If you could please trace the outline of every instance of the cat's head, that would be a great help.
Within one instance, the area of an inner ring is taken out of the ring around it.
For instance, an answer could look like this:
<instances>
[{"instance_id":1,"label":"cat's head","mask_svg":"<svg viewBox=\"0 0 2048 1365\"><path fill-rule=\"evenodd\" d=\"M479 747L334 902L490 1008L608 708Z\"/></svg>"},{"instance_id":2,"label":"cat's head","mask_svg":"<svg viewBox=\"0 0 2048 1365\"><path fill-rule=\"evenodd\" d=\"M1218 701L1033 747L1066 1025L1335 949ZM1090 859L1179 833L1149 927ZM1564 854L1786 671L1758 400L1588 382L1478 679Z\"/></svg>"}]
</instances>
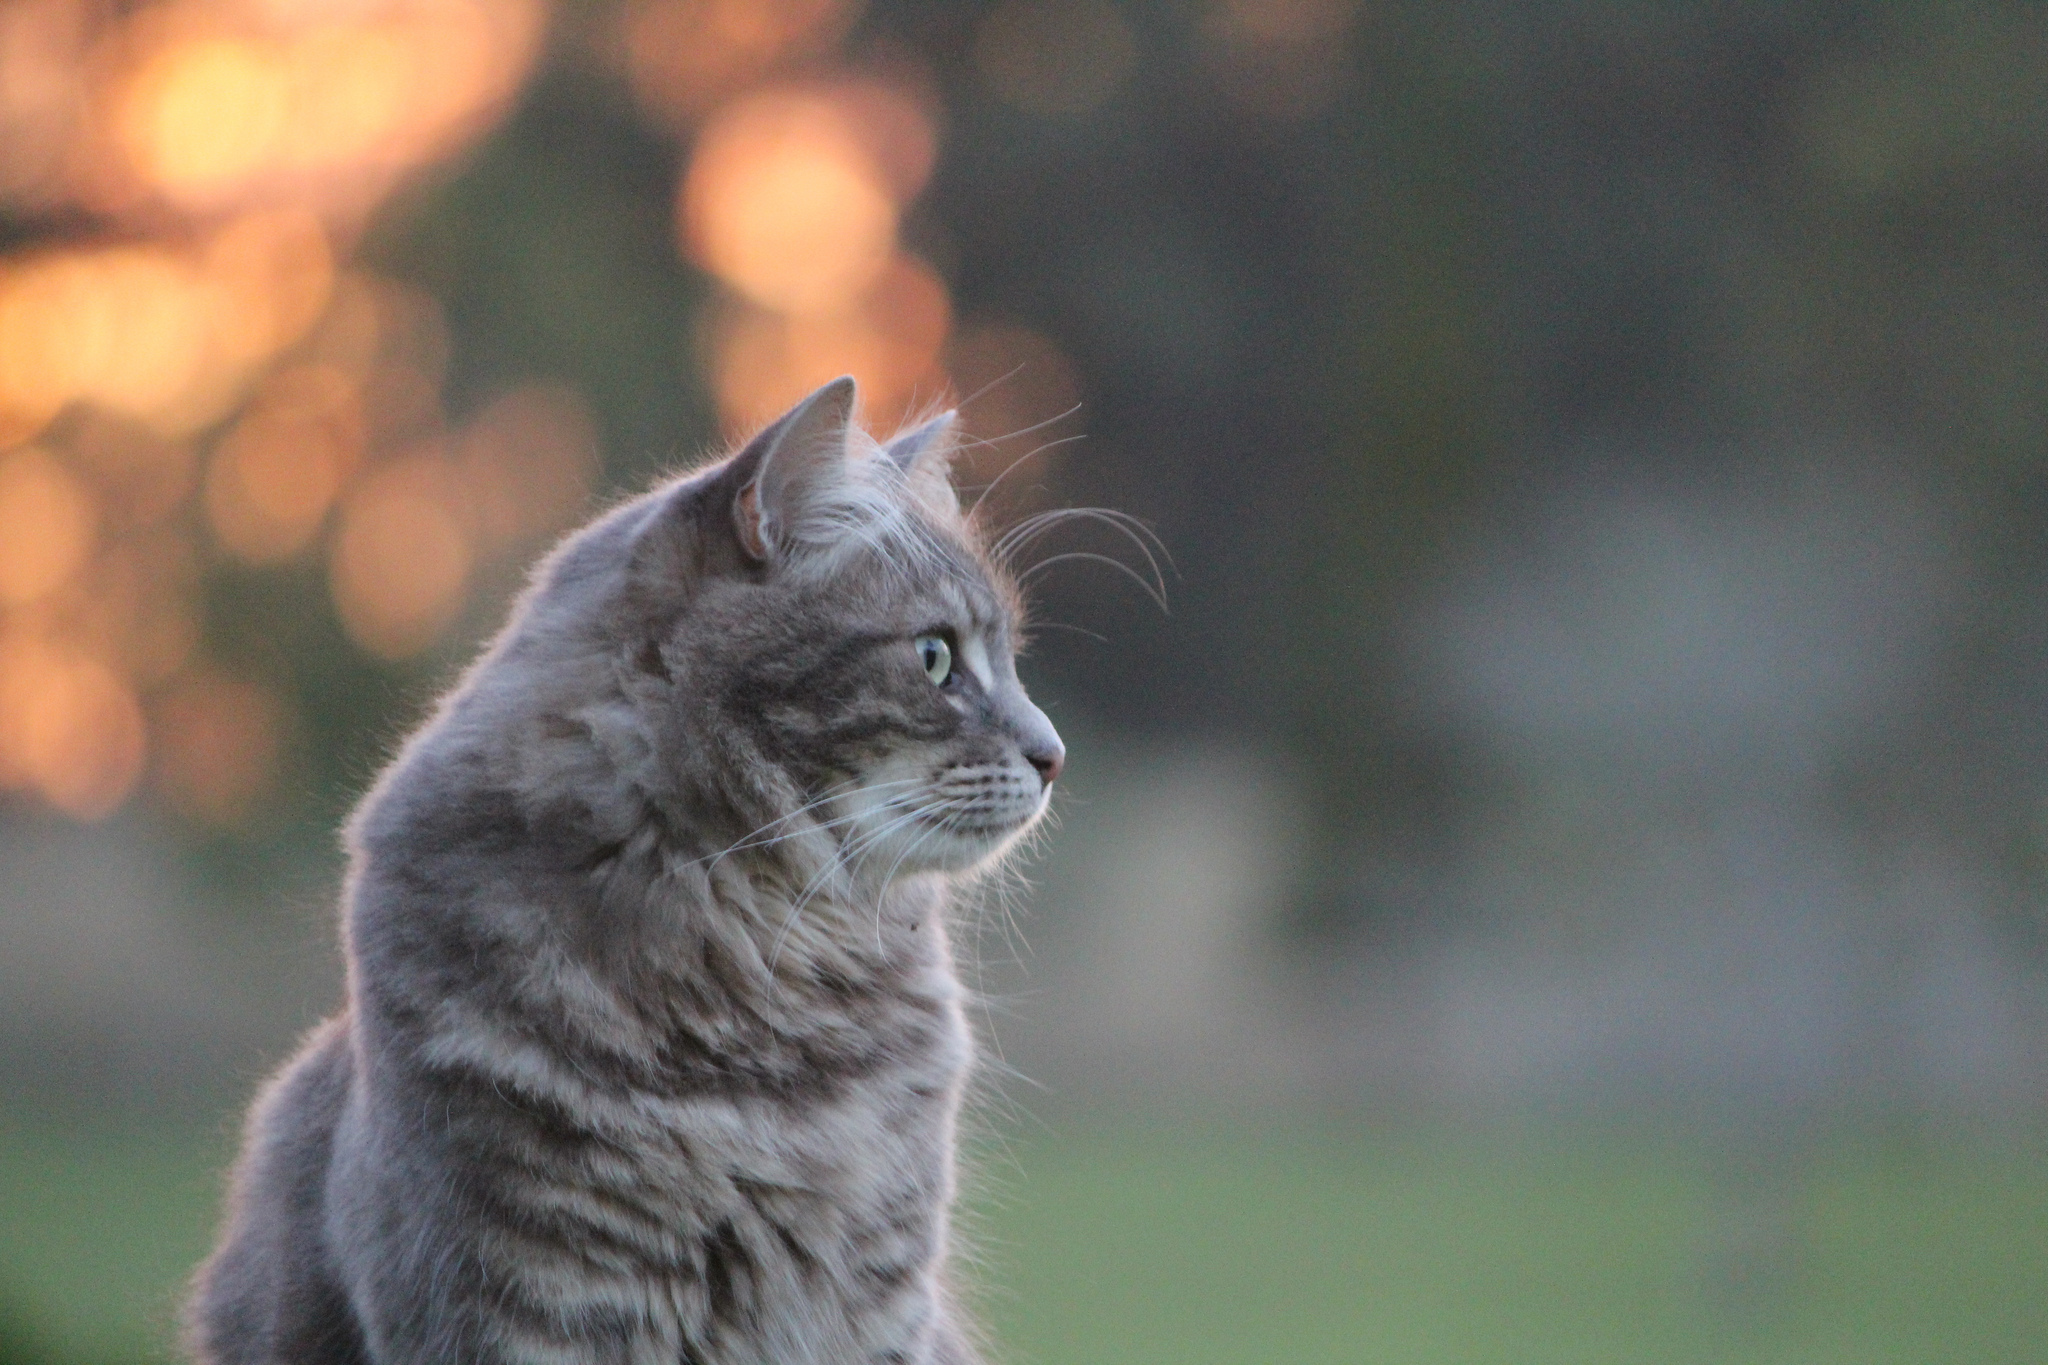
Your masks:
<instances>
[{"instance_id":1,"label":"cat's head","mask_svg":"<svg viewBox=\"0 0 2048 1365\"><path fill-rule=\"evenodd\" d=\"M674 821L753 848L790 838L831 838L850 873L881 882L906 872L969 870L1004 849L1041 817L1065 757L1058 734L1018 681L1014 659L1020 625L1017 591L988 556L950 486L948 464L958 437L949 412L883 444L854 423L855 383L843 378L818 390L730 457L616 510L563 546L537 584L526 613L533 638L580 639L584 683L552 703Z\"/></svg>"}]
</instances>

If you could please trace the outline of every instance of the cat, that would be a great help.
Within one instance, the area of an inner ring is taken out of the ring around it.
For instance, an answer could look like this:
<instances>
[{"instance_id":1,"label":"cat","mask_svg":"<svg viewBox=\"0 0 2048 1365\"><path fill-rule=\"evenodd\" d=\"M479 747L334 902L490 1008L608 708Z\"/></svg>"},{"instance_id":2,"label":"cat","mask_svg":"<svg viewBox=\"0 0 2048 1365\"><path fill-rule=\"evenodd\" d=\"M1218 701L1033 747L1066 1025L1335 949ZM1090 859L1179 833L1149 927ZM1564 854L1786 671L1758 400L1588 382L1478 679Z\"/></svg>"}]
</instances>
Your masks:
<instances>
[{"instance_id":1,"label":"cat","mask_svg":"<svg viewBox=\"0 0 2048 1365\"><path fill-rule=\"evenodd\" d=\"M575 1362L579 1365L974 1365L981 1355L947 1272L956 1121L973 1049L947 941L947 884L999 858L1040 818L1065 759L1059 735L1019 684L1013 660L1020 601L948 480L957 427L949 413L882 445L857 426L852 379L822 387L728 458L622 504L570 536L539 566L508 624L378 779L349 822L344 910L346 1008L314 1032L253 1105L218 1247L198 1273L187 1325L190 1351L206 1365L455 1365L459 1362Z\"/></svg>"}]
</instances>

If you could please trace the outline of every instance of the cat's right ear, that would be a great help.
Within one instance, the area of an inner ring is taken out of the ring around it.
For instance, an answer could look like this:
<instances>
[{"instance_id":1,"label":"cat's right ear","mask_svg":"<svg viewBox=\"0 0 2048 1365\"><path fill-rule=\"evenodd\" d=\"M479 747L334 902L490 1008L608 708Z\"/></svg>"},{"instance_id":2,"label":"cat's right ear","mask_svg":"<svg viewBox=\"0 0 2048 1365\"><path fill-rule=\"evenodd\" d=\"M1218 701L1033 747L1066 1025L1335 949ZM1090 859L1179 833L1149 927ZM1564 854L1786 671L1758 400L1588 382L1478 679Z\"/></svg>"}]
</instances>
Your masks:
<instances>
[{"instance_id":1,"label":"cat's right ear","mask_svg":"<svg viewBox=\"0 0 2048 1365\"><path fill-rule=\"evenodd\" d=\"M734 473L744 481L733 501L733 526L742 548L756 561L767 562L793 544L807 509L829 499L829 490L845 475L848 442L857 396L855 381L846 375L819 388L753 440L733 462Z\"/></svg>"},{"instance_id":2,"label":"cat's right ear","mask_svg":"<svg viewBox=\"0 0 2048 1365\"><path fill-rule=\"evenodd\" d=\"M807 501L817 498L825 481L844 469L846 435L855 397L853 379L843 378L821 388L755 435L740 451L707 478L689 480L670 489L633 532L630 578L636 587L667 603L680 585L727 573L757 573L773 556L779 535L785 537Z\"/></svg>"}]
</instances>

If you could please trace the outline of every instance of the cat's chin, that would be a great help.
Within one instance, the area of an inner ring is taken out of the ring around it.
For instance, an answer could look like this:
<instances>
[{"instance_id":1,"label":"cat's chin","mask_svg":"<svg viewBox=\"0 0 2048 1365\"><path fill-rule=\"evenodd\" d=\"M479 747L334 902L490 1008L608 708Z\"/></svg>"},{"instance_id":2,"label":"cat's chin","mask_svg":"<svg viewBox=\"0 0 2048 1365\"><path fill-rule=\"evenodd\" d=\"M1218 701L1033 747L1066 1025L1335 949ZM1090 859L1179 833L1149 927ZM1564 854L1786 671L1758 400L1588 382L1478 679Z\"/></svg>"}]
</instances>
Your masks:
<instances>
[{"instance_id":1,"label":"cat's chin","mask_svg":"<svg viewBox=\"0 0 2048 1365\"><path fill-rule=\"evenodd\" d=\"M998 862L1014 848L1037 822L1042 811L1035 810L1004 828L950 832L945 850L934 855L936 864L931 870L954 875L971 874Z\"/></svg>"},{"instance_id":2,"label":"cat's chin","mask_svg":"<svg viewBox=\"0 0 2048 1365\"><path fill-rule=\"evenodd\" d=\"M1006 820L999 817L989 823L961 824L958 820L914 822L911 827L895 832L867 861L883 882L921 874L967 875L983 869L1003 858L1038 821L1044 811L1043 804L1021 812Z\"/></svg>"}]
</instances>

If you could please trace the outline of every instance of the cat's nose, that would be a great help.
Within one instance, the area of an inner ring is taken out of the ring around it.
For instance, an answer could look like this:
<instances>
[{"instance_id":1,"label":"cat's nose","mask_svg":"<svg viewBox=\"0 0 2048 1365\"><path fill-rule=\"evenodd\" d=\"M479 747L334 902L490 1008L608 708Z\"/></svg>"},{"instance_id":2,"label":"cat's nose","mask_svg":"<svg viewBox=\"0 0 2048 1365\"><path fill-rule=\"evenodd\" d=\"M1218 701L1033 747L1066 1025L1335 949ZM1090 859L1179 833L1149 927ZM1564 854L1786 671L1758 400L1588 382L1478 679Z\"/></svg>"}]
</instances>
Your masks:
<instances>
[{"instance_id":1,"label":"cat's nose","mask_svg":"<svg viewBox=\"0 0 2048 1365\"><path fill-rule=\"evenodd\" d=\"M1049 747L1037 747L1025 750L1025 756L1041 777L1043 785L1049 787L1057 778L1063 769L1065 756L1063 746L1054 740Z\"/></svg>"}]
</instances>

